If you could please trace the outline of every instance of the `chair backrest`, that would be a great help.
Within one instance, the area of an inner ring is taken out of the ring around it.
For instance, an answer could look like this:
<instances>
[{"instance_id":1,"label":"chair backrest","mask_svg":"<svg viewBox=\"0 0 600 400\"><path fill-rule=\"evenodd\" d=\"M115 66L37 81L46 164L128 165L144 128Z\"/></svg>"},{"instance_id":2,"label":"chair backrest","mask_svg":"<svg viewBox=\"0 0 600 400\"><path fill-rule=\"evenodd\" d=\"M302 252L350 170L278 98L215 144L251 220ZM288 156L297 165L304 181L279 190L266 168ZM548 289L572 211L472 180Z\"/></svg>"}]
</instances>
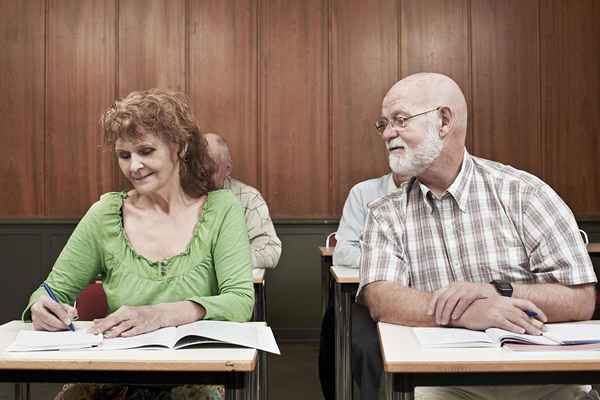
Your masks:
<instances>
[{"instance_id":1,"label":"chair backrest","mask_svg":"<svg viewBox=\"0 0 600 400\"><path fill-rule=\"evenodd\" d=\"M589 244L589 239L587 234L583 229L579 229L581 235L583 239L586 246Z\"/></svg>"},{"instance_id":2,"label":"chair backrest","mask_svg":"<svg viewBox=\"0 0 600 400\"><path fill-rule=\"evenodd\" d=\"M335 247L337 242L336 237L336 232L332 232L327 236L325 244L325 247Z\"/></svg>"},{"instance_id":3,"label":"chair backrest","mask_svg":"<svg viewBox=\"0 0 600 400\"><path fill-rule=\"evenodd\" d=\"M103 289L101 281L94 281L87 286L78 296L76 306L80 320L90 321L98 318L102 318L106 316L108 312L107 300L106 295Z\"/></svg>"}]
</instances>

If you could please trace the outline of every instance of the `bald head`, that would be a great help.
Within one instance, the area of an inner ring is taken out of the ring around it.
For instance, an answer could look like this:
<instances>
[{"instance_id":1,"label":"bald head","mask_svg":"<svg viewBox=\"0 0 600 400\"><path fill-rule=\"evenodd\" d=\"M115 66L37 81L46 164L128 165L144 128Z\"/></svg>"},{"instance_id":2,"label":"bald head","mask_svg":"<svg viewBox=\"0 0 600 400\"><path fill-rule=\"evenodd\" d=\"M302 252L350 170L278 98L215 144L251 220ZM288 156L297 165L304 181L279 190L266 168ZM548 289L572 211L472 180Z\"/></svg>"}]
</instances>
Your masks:
<instances>
[{"instance_id":1,"label":"bald head","mask_svg":"<svg viewBox=\"0 0 600 400\"><path fill-rule=\"evenodd\" d=\"M217 165L217 169L213 178L216 187L221 188L223 187L225 179L231 175L233 165L228 144L223 137L215 133L207 133L203 135L207 142L209 155L216 164Z\"/></svg>"},{"instance_id":2,"label":"bald head","mask_svg":"<svg viewBox=\"0 0 600 400\"><path fill-rule=\"evenodd\" d=\"M465 139L467 127L467 104L462 91L456 82L447 76L436 73L418 73L409 76L397 82L387 93L384 98L382 106L384 114L386 116L386 110L395 105L399 104L410 113L420 112L438 107L447 107L453 118L453 140L461 140L463 145Z\"/></svg>"}]
</instances>

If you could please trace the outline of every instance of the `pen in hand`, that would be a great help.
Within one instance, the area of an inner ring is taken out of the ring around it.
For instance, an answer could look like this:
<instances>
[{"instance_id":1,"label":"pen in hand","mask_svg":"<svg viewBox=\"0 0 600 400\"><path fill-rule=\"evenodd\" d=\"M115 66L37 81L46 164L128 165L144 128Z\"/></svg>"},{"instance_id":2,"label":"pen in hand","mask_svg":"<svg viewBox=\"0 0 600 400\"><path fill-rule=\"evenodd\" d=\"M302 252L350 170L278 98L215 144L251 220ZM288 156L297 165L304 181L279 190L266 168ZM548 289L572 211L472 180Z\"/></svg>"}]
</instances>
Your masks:
<instances>
[{"instance_id":1,"label":"pen in hand","mask_svg":"<svg viewBox=\"0 0 600 400\"><path fill-rule=\"evenodd\" d=\"M48 296L54 301L60 304L60 303L56 296L50 287L51 286L48 286L46 282L43 282L42 285ZM68 325L69 330L74 331L75 331L74 325L71 321Z\"/></svg>"},{"instance_id":2,"label":"pen in hand","mask_svg":"<svg viewBox=\"0 0 600 400\"><path fill-rule=\"evenodd\" d=\"M532 310L526 310L526 315L531 319L533 324L542 332L543 332L544 323L539 318L539 317L538 313Z\"/></svg>"}]
</instances>

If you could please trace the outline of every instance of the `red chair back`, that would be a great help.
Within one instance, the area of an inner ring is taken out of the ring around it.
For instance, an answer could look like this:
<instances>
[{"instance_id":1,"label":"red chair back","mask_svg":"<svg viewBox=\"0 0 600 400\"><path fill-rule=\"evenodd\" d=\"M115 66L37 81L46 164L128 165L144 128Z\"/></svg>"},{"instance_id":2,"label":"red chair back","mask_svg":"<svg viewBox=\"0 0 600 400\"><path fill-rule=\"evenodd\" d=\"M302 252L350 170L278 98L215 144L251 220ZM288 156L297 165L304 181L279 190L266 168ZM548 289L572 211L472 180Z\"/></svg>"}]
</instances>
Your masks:
<instances>
[{"instance_id":1,"label":"red chair back","mask_svg":"<svg viewBox=\"0 0 600 400\"><path fill-rule=\"evenodd\" d=\"M108 312L107 300L106 295L103 289L101 281L96 281L91 283L82 291L77 299L77 303L76 306L80 320L89 321L99 318L102 318L106 316Z\"/></svg>"}]
</instances>

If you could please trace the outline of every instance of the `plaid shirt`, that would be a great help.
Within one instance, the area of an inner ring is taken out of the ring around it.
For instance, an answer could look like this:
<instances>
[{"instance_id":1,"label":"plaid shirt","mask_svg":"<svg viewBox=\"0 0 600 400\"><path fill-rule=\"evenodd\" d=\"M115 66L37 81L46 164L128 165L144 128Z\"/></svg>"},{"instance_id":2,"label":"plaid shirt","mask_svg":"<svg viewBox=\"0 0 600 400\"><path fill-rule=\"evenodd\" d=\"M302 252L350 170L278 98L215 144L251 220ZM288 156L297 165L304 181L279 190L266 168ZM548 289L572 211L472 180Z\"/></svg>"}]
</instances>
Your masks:
<instances>
[{"instance_id":1,"label":"plaid shirt","mask_svg":"<svg viewBox=\"0 0 600 400\"><path fill-rule=\"evenodd\" d=\"M235 179L231 178L227 178L224 183L224 189L228 189L234 194L241 204L248 232L251 250L251 254L254 268L276 268L281 254L281 242L277 235L270 216L267 204L258 190Z\"/></svg>"},{"instance_id":2,"label":"plaid shirt","mask_svg":"<svg viewBox=\"0 0 600 400\"><path fill-rule=\"evenodd\" d=\"M591 262L572 213L568 207L550 187L533 175L499 163L474 157L466 153L458 176L444 194L437 197L414 177L398 191L371 203L363 236L359 291L369 283L382 280L398 282L403 286L431 292L457 281L486 282L497 279L523 283L559 283L565 285L577 285L597 282Z\"/></svg>"}]
</instances>

